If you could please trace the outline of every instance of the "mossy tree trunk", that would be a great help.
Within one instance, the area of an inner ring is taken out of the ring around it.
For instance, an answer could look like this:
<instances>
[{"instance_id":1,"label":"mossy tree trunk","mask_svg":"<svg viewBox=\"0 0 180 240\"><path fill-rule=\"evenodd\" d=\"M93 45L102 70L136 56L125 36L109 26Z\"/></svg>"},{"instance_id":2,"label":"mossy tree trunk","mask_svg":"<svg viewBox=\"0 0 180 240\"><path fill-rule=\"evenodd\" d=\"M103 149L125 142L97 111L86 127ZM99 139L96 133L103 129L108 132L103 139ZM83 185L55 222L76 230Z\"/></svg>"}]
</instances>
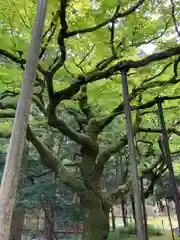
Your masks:
<instances>
[{"instance_id":1,"label":"mossy tree trunk","mask_svg":"<svg viewBox=\"0 0 180 240\"><path fill-rule=\"evenodd\" d=\"M93 239L101 240L105 240L108 238L109 230L109 213L110 207L107 203L103 203L101 199L94 193L89 193L81 199L81 205L83 210L83 214L84 226L82 238L84 240L95 240Z\"/></svg>"}]
</instances>

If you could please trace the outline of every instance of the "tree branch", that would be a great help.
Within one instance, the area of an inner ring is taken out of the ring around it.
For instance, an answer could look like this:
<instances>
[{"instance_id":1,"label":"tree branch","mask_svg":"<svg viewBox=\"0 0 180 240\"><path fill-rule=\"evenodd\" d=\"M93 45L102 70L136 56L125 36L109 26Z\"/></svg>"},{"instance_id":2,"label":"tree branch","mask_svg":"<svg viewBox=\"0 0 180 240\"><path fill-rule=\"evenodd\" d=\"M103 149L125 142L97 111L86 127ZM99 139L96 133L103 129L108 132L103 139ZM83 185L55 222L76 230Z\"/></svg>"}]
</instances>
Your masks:
<instances>
[{"instance_id":1,"label":"tree branch","mask_svg":"<svg viewBox=\"0 0 180 240\"><path fill-rule=\"evenodd\" d=\"M68 87L67 88L62 90L55 93L54 92L53 100L56 106L60 103L59 102L65 99L69 99L80 90L80 87L85 84L89 83L105 78L107 78L120 71L127 71L132 68L137 68L145 66L152 62L166 59L167 58L171 57L180 53L180 46L176 46L178 47L171 48L165 51L159 53L155 53L141 60L137 61L128 61L120 62L116 64L108 69L104 71L95 70L90 72L85 75L81 75L77 77L73 83Z\"/></svg>"},{"instance_id":2,"label":"tree branch","mask_svg":"<svg viewBox=\"0 0 180 240\"><path fill-rule=\"evenodd\" d=\"M30 127L28 127L27 132L27 139L32 142L32 143L39 153L41 157L41 161L44 166L50 169L57 174L61 181L69 186L73 189L77 191L77 190L81 192L81 191L85 191L85 188L82 181L75 176L74 173L68 171L64 168L61 168L59 164L58 160L46 146L38 139L32 131Z\"/></svg>"},{"instance_id":3,"label":"tree branch","mask_svg":"<svg viewBox=\"0 0 180 240\"><path fill-rule=\"evenodd\" d=\"M66 51L65 42L64 40L67 35L68 25L66 19L66 11L68 0L61 0L60 3L60 8L59 12L60 22L61 27L58 38L58 43L60 50L61 56L57 58L57 60L52 67L49 68L49 71L51 71L51 74L54 75L63 65L66 59Z\"/></svg>"},{"instance_id":4,"label":"tree branch","mask_svg":"<svg viewBox=\"0 0 180 240\"><path fill-rule=\"evenodd\" d=\"M143 86L141 83L137 88L134 88L129 96L130 101L134 100L138 95L148 89L162 86L166 86L172 84L176 84L180 82L180 79L176 79L176 78L174 75L170 80L163 82L165 81L155 81L151 83L149 83ZM99 132L100 132L109 124L113 121L115 117L123 113L124 111L124 102L121 102L119 106L113 110L111 114L110 115L99 120L98 124L99 126ZM134 106L131 107L132 110L140 109L144 109L149 108L156 104L156 98L153 99L153 100L147 103L139 105L138 107ZM163 96L165 97L161 97L165 100L172 100L177 99L180 97L178 96ZM149 79L153 79L154 78L152 77L148 79L143 81L143 83L149 82ZM163 73L165 71L164 68L161 72ZM154 76L155 77L160 75L158 74Z\"/></svg>"},{"instance_id":5,"label":"tree branch","mask_svg":"<svg viewBox=\"0 0 180 240\"><path fill-rule=\"evenodd\" d=\"M39 153L41 157L41 161L44 166L50 169L57 174L58 174L59 170L59 165L58 161L55 156L53 156L52 152L37 138L29 126L28 125L27 133L27 137L28 141L30 141L35 147Z\"/></svg>"},{"instance_id":6,"label":"tree branch","mask_svg":"<svg viewBox=\"0 0 180 240\"><path fill-rule=\"evenodd\" d=\"M132 180L130 177L125 184L121 185L110 194L112 202L113 202L115 203L118 199L122 197L126 194L128 193L132 186Z\"/></svg>"},{"instance_id":7,"label":"tree branch","mask_svg":"<svg viewBox=\"0 0 180 240\"><path fill-rule=\"evenodd\" d=\"M22 69L24 70L24 65L26 64L26 60L22 58L19 58L14 55L6 50L2 49L0 49L0 55L4 55L2 56L6 57L15 63L19 64ZM42 65L38 64L38 68L39 72L41 72L43 75L47 72L40 66Z\"/></svg>"},{"instance_id":8,"label":"tree branch","mask_svg":"<svg viewBox=\"0 0 180 240\"><path fill-rule=\"evenodd\" d=\"M154 128L138 128L137 130L138 132L153 133L162 133L162 129ZM172 133L176 135L180 136L180 131L179 131L175 128L168 128L167 131L168 133Z\"/></svg>"},{"instance_id":9,"label":"tree branch","mask_svg":"<svg viewBox=\"0 0 180 240\"><path fill-rule=\"evenodd\" d=\"M94 115L89 104L88 103L87 87L85 84L82 88L80 93L78 97L79 103L80 108L83 113L84 113L87 118L88 119L92 119L90 118L94 117Z\"/></svg>"},{"instance_id":10,"label":"tree branch","mask_svg":"<svg viewBox=\"0 0 180 240\"><path fill-rule=\"evenodd\" d=\"M96 163L95 170L101 175L103 171L105 165L111 156L119 151L121 151L128 143L127 135L124 135L117 144L106 148L102 153L100 153L96 161ZM139 111L137 111L136 114L136 119L134 124L133 127L134 136L138 133L139 127L142 121L141 116Z\"/></svg>"},{"instance_id":11,"label":"tree branch","mask_svg":"<svg viewBox=\"0 0 180 240\"><path fill-rule=\"evenodd\" d=\"M48 121L49 125L57 129L72 140L81 145L81 146L85 146L90 148L91 149L96 149L96 147L97 147L95 143L93 143L92 139L86 135L82 133L79 133L69 126L62 120L53 115L51 115L48 117Z\"/></svg>"},{"instance_id":12,"label":"tree branch","mask_svg":"<svg viewBox=\"0 0 180 240\"><path fill-rule=\"evenodd\" d=\"M175 12L176 8L175 10L175 4L173 0L170 0L172 8L172 16L174 24L175 29L178 36L180 39L180 32L178 28L178 24L176 19Z\"/></svg>"},{"instance_id":13,"label":"tree branch","mask_svg":"<svg viewBox=\"0 0 180 240\"><path fill-rule=\"evenodd\" d=\"M5 110L0 110L0 118L14 118L15 116L15 111Z\"/></svg>"},{"instance_id":14,"label":"tree branch","mask_svg":"<svg viewBox=\"0 0 180 240\"><path fill-rule=\"evenodd\" d=\"M111 18L106 20L99 24L93 27L82 29L75 30L67 33L67 38L74 36L78 34L82 34L92 32L97 30L107 25L107 24L112 22L120 18L121 18L125 17L129 15L138 9L145 1L146 0L139 0L136 4L124 12L122 13L118 13L118 12L111 17Z\"/></svg>"}]
</instances>

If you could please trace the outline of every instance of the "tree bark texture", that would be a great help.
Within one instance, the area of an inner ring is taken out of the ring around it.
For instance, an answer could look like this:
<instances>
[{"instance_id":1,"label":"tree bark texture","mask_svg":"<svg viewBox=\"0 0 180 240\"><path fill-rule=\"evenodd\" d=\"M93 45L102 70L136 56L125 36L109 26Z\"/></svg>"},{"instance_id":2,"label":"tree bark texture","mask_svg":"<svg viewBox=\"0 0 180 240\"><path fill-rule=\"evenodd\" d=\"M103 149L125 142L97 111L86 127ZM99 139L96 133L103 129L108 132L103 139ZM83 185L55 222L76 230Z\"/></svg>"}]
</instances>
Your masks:
<instances>
[{"instance_id":1,"label":"tree bark texture","mask_svg":"<svg viewBox=\"0 0 180 240\"><path fill-rule=\"evenodd\" d=\"M122 198L121 202L122 214L124 227L127 227L128 224L127 219L127 207L126 202L124 198Z\"/></svg>"},{"instance_id":2,"label":"tree bark texture","mask_svg":"<svg viewBox=\"0 0 180 240\"><path fill-rule=\"evenodd\" d=\"M100 240L105 240L108 238L109 230L109 212L110 208L108 204L102 202L96 194L92 193L89 194L80 199L81 201L81 209L83 209L83 214L84 226L82 238L84 240L95 240L93 239Z\"/></svg>"},{"instance_id":3,"label":"tree bark texture","mask_svg":"<svg viewBox=\"0 0 180 240\"><path fill-rule=\"evenodd\" d=\"M12 218L11 227L10 232L11 232L10 236L10 240L20 240L21 238L24 222L24 219L25 213L26 212L23 211L19 212L13 213Z\"/></svg>"},{"instance_id":4,"label":"tree bark texture","mask_svg":"<svg viewBox=\"0 0 180 240\"><path fill-rule=\"evenodd\" d=\"M55 220L54 222L55 218L55 211L54 207L52 203L50 203L49 206L46 207L45 222L45 226L44 224L45 228L44 231L45 239L48 240L54 240L54 226Z\"/></svg>"}]
</instances>

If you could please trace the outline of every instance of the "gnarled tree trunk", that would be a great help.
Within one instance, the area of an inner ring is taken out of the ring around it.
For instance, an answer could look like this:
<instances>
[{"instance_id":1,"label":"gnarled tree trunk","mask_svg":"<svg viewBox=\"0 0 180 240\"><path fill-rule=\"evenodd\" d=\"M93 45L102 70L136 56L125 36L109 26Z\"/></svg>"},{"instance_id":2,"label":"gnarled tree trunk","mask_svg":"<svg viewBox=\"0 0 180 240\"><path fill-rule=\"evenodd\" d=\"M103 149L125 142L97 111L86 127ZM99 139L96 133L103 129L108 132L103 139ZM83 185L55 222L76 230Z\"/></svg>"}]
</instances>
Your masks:
<instances>
[{"instance_id":1,"label":"gnarled tree trunk","mask_svg":"<svg viewBox=\"0 0 180 240\"><path fill-rule=\"evenodd\" d=\"M103 203L101 199L94 193L89 193L89 194L85 196L80 198L82 213L83 214L84 226L82 238L84 240L105 240L108 238L109 230L109 213L110 207L107 203Z\"/></svg>"}]
</instances>

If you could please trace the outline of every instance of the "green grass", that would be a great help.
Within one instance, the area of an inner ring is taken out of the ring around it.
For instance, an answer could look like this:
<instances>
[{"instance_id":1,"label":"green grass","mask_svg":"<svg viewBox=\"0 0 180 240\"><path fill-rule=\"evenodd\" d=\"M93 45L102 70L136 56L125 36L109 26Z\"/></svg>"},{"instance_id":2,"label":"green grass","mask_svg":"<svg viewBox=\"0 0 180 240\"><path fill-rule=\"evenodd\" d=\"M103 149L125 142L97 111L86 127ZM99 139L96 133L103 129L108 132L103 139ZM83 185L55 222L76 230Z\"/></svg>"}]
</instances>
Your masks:
<instances>
[{"instance_id":1,"label":"green grass","mask_svg":"<svg viewBox=\"0 0 180 240\"><path fill-rule=\"evenodd\" d=\"M118 228L116 232L119 237L123 237L136 236L136 228L135 224L131 224L126 227L122 227ZM151 236L159 236L163 234L161 229L158 228L151 225L148 225L148 234ZM114 233L110 233L110 235L109 239L114 239Z\"/></svg>"},{"instance_id":2,"label":"green grass","mask_svg":"<svg viewBox=\"0 0 180 240\"><path fill-rule=\"evenodd\" d=\"M111 232L109 235L109 236L108 240L128 240L136 240L136 237L132 237L136 235L135 225L133 224L131 225L129 225L128 228L120 227L122 228L117 229L117 232L115 233ZM167 231L163 231L160 229L151 225L148 225L148 228L149 240L171 240L172 238L171 232ZM175 238L176 240L180 240L180 237L175 236Z\"/></svg>"},{"instance_id":3,"label":"green grass","mask_svg":"<svg viewBox=\"0 0 180 240\"><path fill-rule=\"evenodd\" d=\"M154 236L149 238L149 240L172 240L172 237L170 233L168 232L166 232L162 235L164 236ZM122 240L136 240L136 238L125 238ZM180 238L179 237L175 237L176 240L180 240Z\"/></svg>"},{"instance_id":4,"label":"green grass","mask_svg":"<svg viewBox=\"0 0 180 240\"><path fill-rule=\"evenodd\" d=\"M160 217L153 218L149 218L148 220L148 224L150 224L156 226L162 226L162 221L164 226L165 227L169 227L169 221L167 216L158 216ZM173 223L173 228L176 228L178 225L176 217L171 217L172 225Z\"/></svg>"}]
</instances>

